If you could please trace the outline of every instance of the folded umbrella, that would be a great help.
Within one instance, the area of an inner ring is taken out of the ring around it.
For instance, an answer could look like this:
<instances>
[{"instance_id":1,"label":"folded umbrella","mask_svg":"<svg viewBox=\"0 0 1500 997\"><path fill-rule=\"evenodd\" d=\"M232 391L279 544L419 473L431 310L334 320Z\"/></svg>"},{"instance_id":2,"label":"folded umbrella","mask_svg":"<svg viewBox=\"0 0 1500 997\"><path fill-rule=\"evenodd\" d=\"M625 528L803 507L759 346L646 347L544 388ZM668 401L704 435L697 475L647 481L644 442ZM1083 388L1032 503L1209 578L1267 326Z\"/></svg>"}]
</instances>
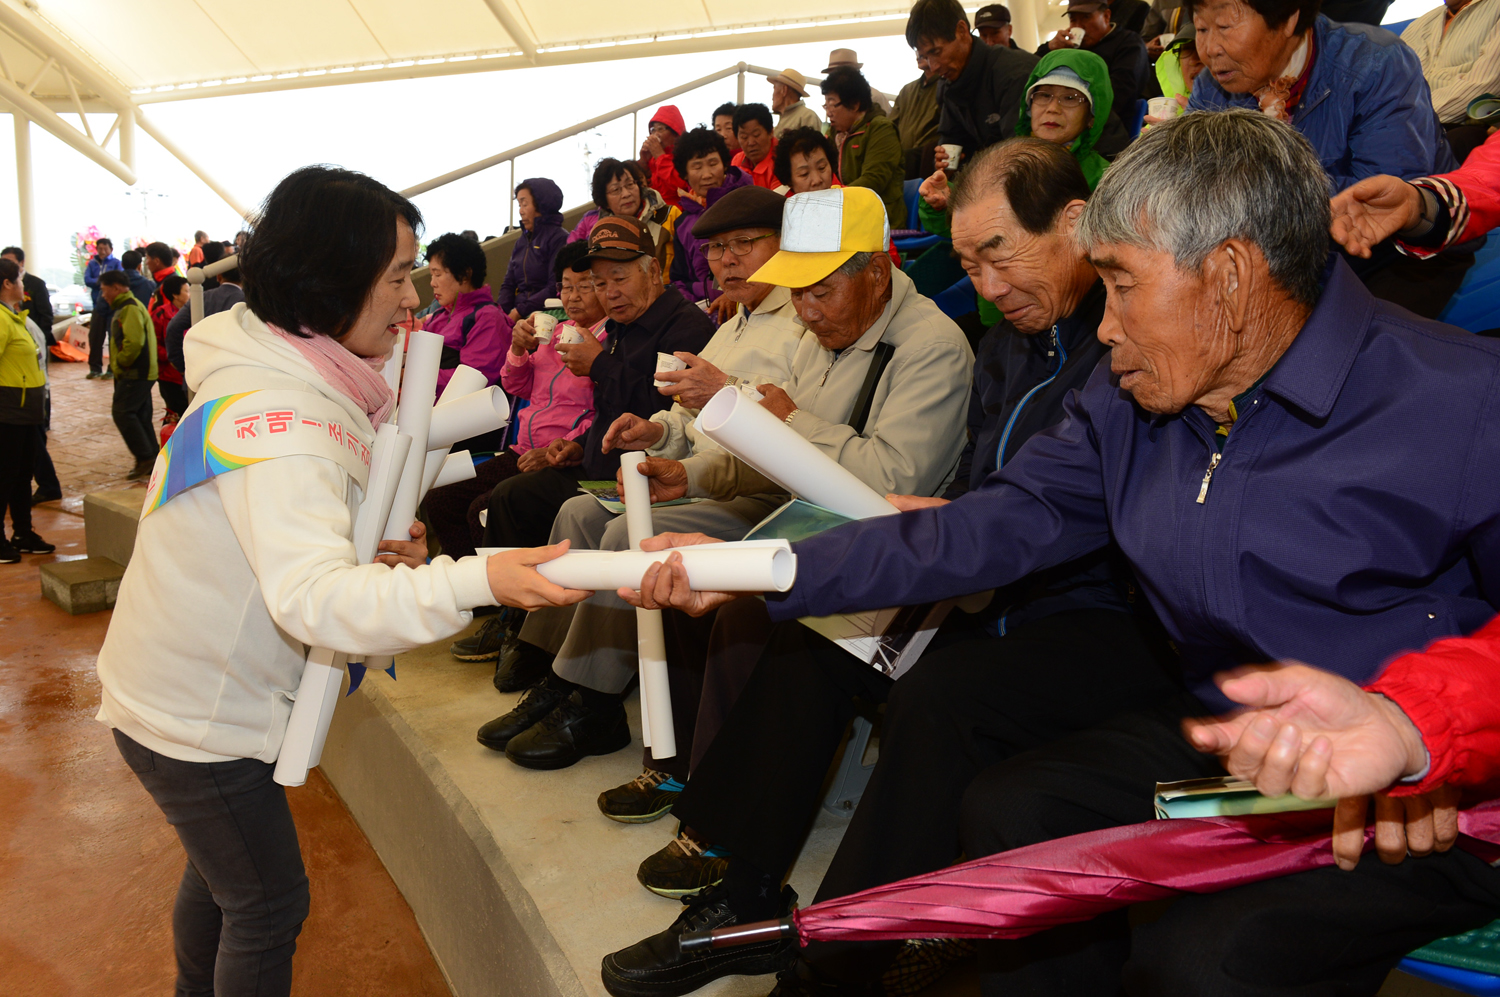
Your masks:
<instances>
[{"instance_id":1,"label":"folded umbrella","mask_svg":"<svg viewBox=\"0 0 1500 997\"><path fill-rule=\"evenodd\" d=\"M1087 920L1124 906L1189 893L1211 893L1254 882L1332 865L1331 809L1262 815L1161 820L1085 833L1016 849L809 906L787 918L682 935L682 950L725 947L796 935L804 946L811 941L871 941L914 938L1018 938L1063 924ZM1500 800L1491 800L1461 812L1458 846L1490 862L1500 859ZM1366 849L1373 845L1372 827L1366 831Z\"/></svg>"}]
</instances>

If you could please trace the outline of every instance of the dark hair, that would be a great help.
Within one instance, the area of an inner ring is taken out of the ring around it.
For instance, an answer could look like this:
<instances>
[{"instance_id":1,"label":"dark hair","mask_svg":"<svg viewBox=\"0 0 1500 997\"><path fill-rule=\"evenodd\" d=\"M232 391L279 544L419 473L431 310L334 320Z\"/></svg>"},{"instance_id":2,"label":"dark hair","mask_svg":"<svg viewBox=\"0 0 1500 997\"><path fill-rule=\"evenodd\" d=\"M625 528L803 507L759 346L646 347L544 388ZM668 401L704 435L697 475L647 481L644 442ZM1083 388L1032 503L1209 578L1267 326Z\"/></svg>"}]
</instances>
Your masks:
<instances>
[{"instance_id":1,"label":"dark hair","mask_svg":"<svg viewBox=\"0 0 1500 997\"><path fill-rule=\"evenodd\" d=\"M820 86L821 92L825 95L833 93L844 106L852 108L857 107L861 111L867 111L871 108L873 100L871 88L867 80L859 70L851 66L836 66L827 75Z\"/></svg>"},{"instance_id":2,"label":"dark hair","mask_svg":"<svg viewBox=\"0 0 1500 997\"><path fill-rule=\"evenodd\" d=\"M9 246L0 251L0 256L14 256L17 262L24 263L25 259L25 254L22 248L17 246Z\"/></svg>"},{"instance_id":3,"label":"dark hair","mask_svg":"<svg viewBox=\"0 0 1500 997\"><path fill-rule=\"evenodd\" d=\"M775 150L774 171L777 178L788 187L792 187L792 156L798 154L806 156L819 149L823 150L832 168L836 171L837 151L832 141L815 128L804 127L787 131L778 142Z\"/></svg>"},{"instance_id":4,"label":"dark hair","mask_svg":"<svg viewBox=\"0 0 1500 997\"><path fill-rule=\"evenodd\" d=\"M1249 7L1262 17L1269 28L1275 29L1285 24L1293 14L1300 14L1296 32L1301 35L1313 27L1321 8L1321 0L1243 0ZM1183 0L1183 16L1189 20L1193 17L1195 8L1203 0Z\"/></svg>"},{"instance_id":5,"label":"dark hair","mask_svg":"<svg viewBox=\"0 0 1500 997\"><path fill-rule=\"evenodd\" d=\"M100 286L109 285L114 286L116 285L128 287L128 278L124 270L109 270L102 274L99 280Z\"/></svg>"},{"instance_id":6,"label":"dark hair","mask_svg":"<svg viewBox=\"0 0 1500 997\"><path fill-rule=\"evenodd\" d=\"M477 243L480 241L477 232L474 230L464 230L461 234L464 238L469 239Z\"/></svg>"},{"instance_id":7,"label":"dark hair","mask_svg":"<svg viewBox=\"0 0 1500 997\"><path fill-rule=\"evenodd\" d=\"M487 272L487 259L478 242L455 233L446 233L429 243L425 257L430 265L435 258L442 261L443 266L451 272L454 278L460 282L467 281L476 289L484 285Z\"/></svg>"},{"instance_id":8,"label":"dark hair","mask_svg":"<svg viewBox=\"0 0 1500 997\"><path fill-rule=\"evenodd\" d=\"M628 174L642 190L643 199L646 183L640 172L639 168L634 162L625 162L612 158L606 158L599 161L594 170L591 181L591 197L602 213L609 213L607 198L607 188L610 183Z\"/></svg>"},{"instance_id":9,"label":"dark hair","mask_svg":"<svg viewBox=\"0 0 1500 997\"><path fill-rule=\"evenodd\" d=\"M737 135L742 126L752 121L759 122L768 134L774 130L774 122L771 111L766 105L759 103L740 104L735 111L732 120L732 127Z\"/></svg>"},{"instance_id":10,"label":"dark hair","mask_svg":"<svg viewBox=\"0 0 1500 997\"><path fill-rule=\"evenodd\" d=\"M96 250L101 245L108 245L112 249L115 247L111 239L102 236L95 240L95 246Z\"/></svg>"},{"instance_id":11,"label":"dark hair","mask_svg":"<svg viewBox=\"0 0 1500 997\"><path fill-rule=\"evenodd\" d=\"M922 40L935 41L948 41L957 37L959 22L964 23L966 30L970 25L969 17L957 0L917 0L911 10L904 32L909 48L918 49Z\"/></svg>"},{"instance_id":12,"label":"dark hair","mask_svg":"<svg viewBox=\"0 0 1500 997\"><path fill-rule=\"evenodd\" d=\"M690 130L680 137L672 152L674 166L679 176L686 177L687 165L691 160L706 156L711 153L718 152L727 171L730 165L731 156L723 137L711 129L701 126Z\"/></svg>"},{"instance_id":13,"label":"dark hair","mask_svg":"<svg viewBox=\"0 0 1500 997\"><path fill-rule=\"evenodd\" d=\"M562 274L588 253L588 243L586 239L565 244L558 251L554 260L553 270L554 280L560 283Z\"/></svg>"},{"instance_id":14,"label":"dark hair","mask_svg":"<svg viewBox=\"0 0 1500 997\"><path fill-rule=\"evenodd\" d=\"M0 281L18 282L20 279L20 267L16 261L7 259L0 259ZM4 252L10 252L9 248Z\"/></svg>"},{"instance_id":15,"label":"dark hair","mask_svg":"<svg viewBox=\"0 0 1500 997\"><path fill-rule=\"evenodd\" d=\"M717 119L722 116L729 116L733 121L738 105L731 101L722 104L716 108L711 116L711 122L716 123Z\"/></svg>"},{"instance_id":16,"label":"dark hair","mask_svg":"<svg viewBox=\"0 0 1500 997\"><path fill-rule=\"evenodd\" d=\"M138 271L143 259L143 255L139 250L132 249L125 252L121 257L121 266L127 271Z\"/></svg>"},{"instance_id":17,"label":"dark hair","mask_svg":"<svg viewBox=\"0 0 1500 997\"><path fill-rule=\"evenodd\" d=\"M1088 200L1090 189L1076 158L1064 147L1045 140L1027 137L1011 139L985 148L966 165L950 198L950 211L955 212L1002 188L1011 209L1024 229L1034 235L1052 231L1063 208L1073 200Z\"/></svg>"},{"instance_id":18,"label":"dark hair","mask_svg":"<svg viewBox=\"0 0 1500 997\"><path fill-rule=\"evenodd\" d=\"M166 277L161 284L161 292L165 300L169 300L177 295L188 282L182 275L175 273Z\"/></svg>"},{"instance_id":19,"label":"dark hair","mask_svg":"<svg viewBox=\"0 0 1500 997\"><path fill-rule=\"evenodd\" d=\"M163 242L158 241L148 244L144 251L146 257L156 260L170 267L173 261L173 255L172 248Z\"/></svg>"},{"instance_id":20,"label":"dark hair","mask_svg":"<svg viewBox=\"0 0 1500 997\"><path fill-rule=\"evenodd\" d=\"M398 220L404 220L416 231L423 223L419 209L407 199L364 174L326 166L306 166L282 179L262 206L238 265L244 275L247 307L262 320L297 335L302 329L336 338L349 331L361 312L373 288L396 256Z\"/></svg>"}]
</instances>

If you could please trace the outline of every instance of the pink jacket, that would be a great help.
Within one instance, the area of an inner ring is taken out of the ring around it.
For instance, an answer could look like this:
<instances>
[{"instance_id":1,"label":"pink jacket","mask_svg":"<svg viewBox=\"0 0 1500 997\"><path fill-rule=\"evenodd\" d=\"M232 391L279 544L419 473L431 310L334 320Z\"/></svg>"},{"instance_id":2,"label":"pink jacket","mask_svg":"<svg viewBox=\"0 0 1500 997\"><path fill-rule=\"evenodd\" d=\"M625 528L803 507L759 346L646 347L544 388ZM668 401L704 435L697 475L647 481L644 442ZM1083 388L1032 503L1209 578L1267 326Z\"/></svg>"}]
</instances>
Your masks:
<instances>
[{"instance_id":1,"label":"pink jacket","mask_svg":"<svg viewBox=\"0 0 1500 997\"><path fill-rule=\"evenodd\" d=\"M545 447L560 438L575 440L585 436L593 421L593 384L590 378L577 376L569 371L551 343L542 343L534 353L520 356L507 349L500 379L505 392L531 402L519 415L517 438L513 448L519 454L536 447ZM604 319L589 330L601 342L605 336ZM577 324L568 320L557 324L553 342L564 328Z\"/></svg>"},{"instance_id":2,"label":"pink jacket","mask_svg":"<svg viewBox=\"0 0 1500 997\"><path fill-rule=\"evenodd\" d=\"M424 330L444 335L444 366L439 372L438 389L440 393L459 364L470 366L483 373L491 385L500 377L511 342L511 322L495 302L489 286L485 286L459 295L451 311L441 308L426 318L423 325ZM472 313L475 317L465 337L463 326ZM448 364L456 356L458 363Z\"/></svg>"}]
</instances>

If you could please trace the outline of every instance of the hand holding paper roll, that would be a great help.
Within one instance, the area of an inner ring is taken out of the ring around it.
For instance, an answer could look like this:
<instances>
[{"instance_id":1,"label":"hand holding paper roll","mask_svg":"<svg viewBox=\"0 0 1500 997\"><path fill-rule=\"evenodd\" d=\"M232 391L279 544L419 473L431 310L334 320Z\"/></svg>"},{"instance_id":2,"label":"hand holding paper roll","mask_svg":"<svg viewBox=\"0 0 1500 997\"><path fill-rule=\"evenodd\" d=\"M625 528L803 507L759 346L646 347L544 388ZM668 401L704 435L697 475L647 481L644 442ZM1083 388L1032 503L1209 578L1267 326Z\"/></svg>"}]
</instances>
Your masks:
<instances>
[{"instance_id":1,"label":"hand holding paper roll","mask_svg":"<svg viewBox=\"0 0 1500 997\"><path fill-rule=\"evenodd\" d=\"M579 602L591 595L591 591L565 588L548 580L537 571L535 566L554 559L567 552L570 545L567 539L558 544L537 548L519 548L489 555L486 560L487 578L492 593L498 602L530 611L547 606L565 606Z\"/></svg>"},{"instance_id":2,"label":"hand holding paper roll","mask_svg":"<svg viewBox=\"0 0 1500 997\"><path fill-rule=\"evenodd\" d=\"M679 461L663 458L643 458L638 465L641 475L650 481L650 503L666 502L685 497L687 490L687 474L685 466ZM617 484L621 498L628 504L628 499L625 495L623 472L617 470Z\"/></svg>"},{"instance_id":3,"label":"hand holding paper roll","mask_svg":"<svg viewBox=\"0 0 1500 997\"><path fill-rule=\"evenodd\" d=\"M753 593L735 592L693 591L681 553L672 552L665 561L650 565L642 579L639 591L621 587L616 593L629 604L644 609L677 609L697 618L739 597ZM641 550L658 551L668 548L723 543L703 534L665 533L642 541Z\"/></svg>"}]
</instances>

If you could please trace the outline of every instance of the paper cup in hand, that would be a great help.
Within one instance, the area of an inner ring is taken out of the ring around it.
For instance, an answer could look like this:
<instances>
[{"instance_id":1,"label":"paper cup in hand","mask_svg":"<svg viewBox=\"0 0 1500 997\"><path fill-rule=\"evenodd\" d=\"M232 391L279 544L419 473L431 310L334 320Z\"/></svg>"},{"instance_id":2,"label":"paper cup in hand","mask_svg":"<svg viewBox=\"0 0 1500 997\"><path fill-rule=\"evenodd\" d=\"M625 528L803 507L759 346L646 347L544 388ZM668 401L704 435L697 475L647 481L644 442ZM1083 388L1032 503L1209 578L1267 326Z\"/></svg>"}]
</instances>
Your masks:
<instances>
[{"instance_id":1,"label":"paper cup in hand","mask_svg":"<svg viewBox=\"0 0 1500 997\"><path fill-rule=\"evenodd\" d=\"M669 353L657 353L656 372L684 370L687 366L686 362ZM672 382L666 382L655 378L653 382L656 388L664 388L673 387Z\"/></svg>"},{"instance_id":2,"label":"paper cup in hand","mask_svg":"<svg viewBox=\"0 0 1500 997\"><path fill-rule=\"evenodd\" d=\"M557 336L557 342L560 344L565 344L569 345L583 342L583 335L577 326L567 326Z\"/></svg>"},{"instance_id":3,"label":"paper cup in hand","mask_svg":"<svg viewBox=\"0 0 1500 997\"><path fill-rule=\"evenodd\" d=\"M1151 117L1164 120L1175 117L1181 113L1182 108L1175 98L1163 96L1148 99L1148 113Z\"/></svg>"},{"instance_id":4,"label":"paper cup in hand","mask_svg":"<svg viewBox=\"0 0 1500 997\"><path fill-rule=\"evenodd\" d=\"M556 317L545 312L536 312L531 318L534 328L534 335L539 343L546 343L551 341L556 326L558 322Z\"/></svg>"},{"instance_id":5,"label":"paper cup in hand","mask_svg":"<svg viewBox=\"0 0 1500 997\"><path fill-rule=\"evenodd\" d=\"M1065 30L1065 35L1074 47L1080 46L1084 35L1084 28L1073 27Z\"/></svg>"},{"instance_id":6,"label":"paper cup in hand","mask_svg":"<svg viewBox=\"0 0 1500 997\"><path fill-rule=\"evenodd\" d=\"M941 147L946 153L948 160L948 165L944 168L948 173L957 170L962 152L962 146L957 144L948 144L944 143Z\"/></svg>"}]
</instances>

